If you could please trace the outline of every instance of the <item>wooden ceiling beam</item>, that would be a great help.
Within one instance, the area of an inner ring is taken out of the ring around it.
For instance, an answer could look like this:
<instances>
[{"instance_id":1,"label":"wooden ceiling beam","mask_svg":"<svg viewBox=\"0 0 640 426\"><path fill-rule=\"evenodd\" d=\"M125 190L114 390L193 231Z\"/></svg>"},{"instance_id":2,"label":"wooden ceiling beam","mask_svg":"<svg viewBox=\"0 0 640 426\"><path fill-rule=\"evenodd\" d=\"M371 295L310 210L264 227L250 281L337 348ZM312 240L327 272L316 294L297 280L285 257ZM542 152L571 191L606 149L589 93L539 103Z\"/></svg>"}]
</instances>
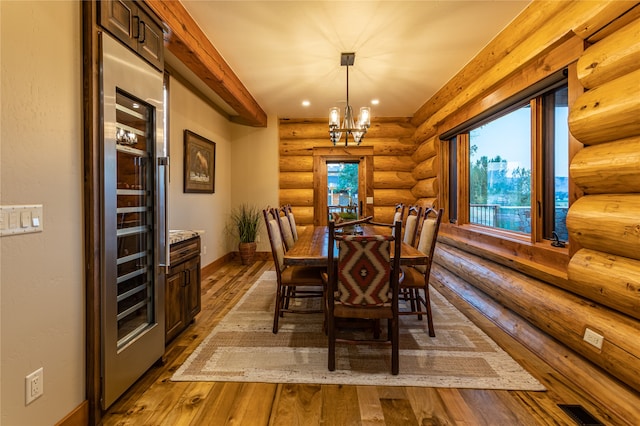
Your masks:
<instances>
[{"instance_id":1,"label":"wooden ceiling beam","mask_svg":"<svg viewBox=\"0 0 640 426\"><path fill-rule=\"evenodd\" d=\"M168 30L164 37L165 47L232 108L236 111L238 115L230 117L231 121L241 124L257 127L267 127L267 115L235 74L197 24L179 1L153 0L145 0L145 4L161 19Z\"/></svg>"}]
</instances>

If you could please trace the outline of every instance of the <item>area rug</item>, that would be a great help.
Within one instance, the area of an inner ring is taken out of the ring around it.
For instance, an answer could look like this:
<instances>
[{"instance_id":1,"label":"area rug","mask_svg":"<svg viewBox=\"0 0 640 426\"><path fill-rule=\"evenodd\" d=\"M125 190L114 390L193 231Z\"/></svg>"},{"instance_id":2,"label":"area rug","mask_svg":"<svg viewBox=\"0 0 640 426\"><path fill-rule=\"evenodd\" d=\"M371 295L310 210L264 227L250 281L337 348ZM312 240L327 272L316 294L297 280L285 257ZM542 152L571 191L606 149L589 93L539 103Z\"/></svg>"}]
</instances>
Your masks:
<instances>
[{"instance_id":1,"label":"area rug","mask_svg":"<svg viewBox=\"0 0 640 426\"><path fill-rule=\"evenodd\" d=\"M435 290L431 291L436 337L428 337L426 319L421 321L413 316L401 316L400 357L400 374L394 377L390 372L390 347L382 346L337 344L336 371L330 372L327 368L327 338L322 329L323 314L286 314L280 320L279 332L273 335L272 327L276 282L275 271L266 271L212 331L173 376L172 381L208 381L367 385L463 388L540 391L546 389L494 342Z\"/></svg>"}]
</instances>

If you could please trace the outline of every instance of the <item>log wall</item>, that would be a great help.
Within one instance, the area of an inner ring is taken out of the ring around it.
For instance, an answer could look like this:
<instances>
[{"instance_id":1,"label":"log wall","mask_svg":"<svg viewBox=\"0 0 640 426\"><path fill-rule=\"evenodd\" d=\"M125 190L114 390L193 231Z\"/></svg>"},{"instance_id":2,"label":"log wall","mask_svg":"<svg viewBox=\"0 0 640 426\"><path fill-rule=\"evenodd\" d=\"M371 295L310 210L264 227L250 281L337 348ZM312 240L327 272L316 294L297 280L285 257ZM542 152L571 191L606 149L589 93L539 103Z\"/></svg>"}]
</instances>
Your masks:
<instances>
[{"instance_id":1,"label":"log wall","mask_svg":"<svg viewBox=\"0 0 640 426\"><path fill-rule=\"evenodd\" d=\"M432 280L436 286L445 286L478 307L480 298L493 301L527 323L520 326L494 313L485 314L526 346L531 342L531 333L523 330L536 328L564 345L569 353L603 372L600 389L593 389L593 381L581 374L573 374L562 356L541 345L529 347L573 381L576 386L590 390L593 398L633 422L640 414L640 345L637 334L640 329L640 88L639 2L619 1L565 2L535 1L409 119L377 119L363 144L374 147L374 214L377 220L391 220L392 206L397 202L439 205L448 180L445 154L439 135L494 104L487 94L498 90L503 98L514 94L556 70L569 67L569 83L583 87L585 92L570 99L570 189L572 202L567 220L572 247L560 249L483 233L454 224L442 223ZM280 202L292 204L300 224L313 224L313 146L328 146L326 119L280 121ZM586 328L605 336L601 350L583 341ZM618 386L629 390L622 393L599 391Z\"/></svg>"},{"instance_id":2,"label":"log wall","mask_svg":"<svg viewBox=\"0 0 640 426\"><path fill-rule=\"evenodd\" d=\"M578 61L577 71L579 80L586 90L577 100L569 112L569 131L586 146L574 158L570 166L570 177L585 194L570 207L567 219L567 227L571 236L577 240L582 248L570 260L568 268L569 283L574 292L640 320L640 203L640 18L636 18L587 48Z\"/></svg>"},{"instance_id":3,"label":"log wall","mask_svg":"<svg viewBox=\"0 0 640 426\"><path fill-rule=\"evenodd\" d=\"M390 118L378 119L374 117L371 126L360 146L373 146L373 213L376 221L392 221L394 208L397 203L414 204L419 197L414 196L412 189L417 183L413 173L416 164L412 157L417 147L412 138L416 128L410 123L409 118ZM328 135L327 119L313 119L280 120L279 128L280 204L291 204L298 224L303 225L313 224L314 214L313 147L331 147Z\"/></svg>"},{"instance_id":4,"label":"log wall","mask_svg":"<svg viewBox=\"0 0 640 426\"><path fill-rule=\"evenodd\" d=\"M497 90L507 91L540 80L540 73L570 67L569 82L583 88L570 102L569 125L571 136L570 184L575 188L567 220L572 246L565 250L519 241L445 222L441 229L432 280L434 284L448 287L473 304L477 301L474 291L505 307L607 373L612 382L622 381L637 397L640 387L640 197L640 23L638 2L533 2L522 14L415 114L412 121L416 126L413 176L417 183L412 189L414 197L438 197L447 179L440 168L447 162L436 160L444 154L438 135L491 106L487 94ZM637 418L639 398L621 401L614 395L592 390L593 397L630 419ZM494 321L526 345L529 336L497 316ZM585 342L583 337L587 327L604 336L603 347L599 349ZM588 389L591 385L577 375L568 376L576 385ZM543 347L534 349L553 365L554 356Z\"/></svg>"},{"instance_id":5,"label":"log wall","mask_svg":"<svg viewBox=\"0 0 640 426\"><path fill-rule=\"evenodd\" d=\"M439 148L440 142L436 135L430 137L422 140L418 137L413 136L419 144L412 157L416 165L413 171L413 176L416 181L416 185L412 188L412 194L419 201L416 203L424 207L438 206L442 202L438 203L439 189L440 191L439 182L440 163Z\"/></svg>"},{"instance_id":6,"label":"log wall","mask_svg":"<svg viewBox=\"0 0 640 426\"><path fill-rule=\"evenodd\" d=\"M439 265L455 275L464 277L467 282L490 296L502 305L510 309L549 334L568 345L577 349L583 356L600 365L604 366L622 380L636 389L640 389L640 339L631 339L630 336L637 336L638 322L623 314L592 303L583 298L530 277L509 268L443 244L438 247L434 261ZM605 342L601 351L584 344L583 337L586 326L606 336Z\"/></svg>"}]
</instances>

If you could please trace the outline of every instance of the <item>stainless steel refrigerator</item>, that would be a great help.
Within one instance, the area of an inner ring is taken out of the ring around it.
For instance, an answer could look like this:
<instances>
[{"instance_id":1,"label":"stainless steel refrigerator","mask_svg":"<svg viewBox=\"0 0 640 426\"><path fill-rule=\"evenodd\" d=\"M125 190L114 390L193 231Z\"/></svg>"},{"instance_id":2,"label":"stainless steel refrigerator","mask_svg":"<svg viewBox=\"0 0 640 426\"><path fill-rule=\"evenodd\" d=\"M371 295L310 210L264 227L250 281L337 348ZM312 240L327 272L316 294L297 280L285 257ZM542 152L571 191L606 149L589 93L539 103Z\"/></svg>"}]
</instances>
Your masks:
<instances>
[{"instance_id":1,"label":"stainless steel refrigerator","mask_svg":"<svg viewBox=\"0 0 640 426\"><path fill-rule=\"evenodd\" d=\"M163 73L150 65L105 32L100 35L101 63L101 85L103 128L101 199L102 203L101 315L102 387L102 408L107 408L164 354L164 287L167 252L166 192L168 159L164 133L164 96Z\"/></svg>"}]
</instances>

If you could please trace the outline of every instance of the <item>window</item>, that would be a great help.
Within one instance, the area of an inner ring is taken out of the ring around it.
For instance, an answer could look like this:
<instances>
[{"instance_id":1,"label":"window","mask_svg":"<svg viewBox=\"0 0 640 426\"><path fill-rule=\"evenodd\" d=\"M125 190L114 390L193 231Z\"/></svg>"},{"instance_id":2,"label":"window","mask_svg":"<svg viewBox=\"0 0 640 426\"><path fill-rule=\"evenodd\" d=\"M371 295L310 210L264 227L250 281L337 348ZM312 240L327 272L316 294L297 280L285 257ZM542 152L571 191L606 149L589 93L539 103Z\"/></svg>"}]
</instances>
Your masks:
<instances>
[{"instance_id":1,"label":"window","mask_svg":"<svg viewBox=\"0 0 640 426\"><path fill-rule=\"evenodd\" d=\"M469 133L469 223L527 233L531 232L531 106L527 104L503 116L473 129Z\"/></svg>"},{"instance_id":2,"label":"window","mask_svg":"<svg viewBox=\"0 0 640 426\"><path fill-rule=\"evenodd\" d=\"M465 223L525 237L529 236L532 242L549 239L569 240L565 222L568 209L569 192L568 187L568 93L566 77L558 78L554 76L554 82L547 82L496 106L476 119L459 126L441 137L448 142L449 154L449 203L450 217L457 218L460 225Z\"/></svg>"},{"instance_id":3,"label":"window","mask_svg":"<svg viewBox=\"0 0 640 426\"><path fill-rule=\"evenodd\" d=\"M457 210L457 199L458 178L457 173L449 173L449 192L448 196L449 200L448 204L449 208L449 221L453 223L457 222L458 217ZM448 164L449 170L455 171L457 162L457 137L453 137L448 141L449 149L449 160Z\"/></svg>"},{"instance_id":4,"label":"window","mask_svg":"<svg viewBox=\"0 0 640 426\"><path fill-rule=\"evenodd\" d=\"M560 240L568 241L568 232L566 226L566 218L569 206L568 169L569 164L568 155L568 91L566 85L548 93L542 99L544 115L543 123L543 155L544 159L543 174L544 185L543 190L543 205L545 209L543 213L543 237L549 239L554 238L554 231Z\"/></svg>"}]
</instances>

